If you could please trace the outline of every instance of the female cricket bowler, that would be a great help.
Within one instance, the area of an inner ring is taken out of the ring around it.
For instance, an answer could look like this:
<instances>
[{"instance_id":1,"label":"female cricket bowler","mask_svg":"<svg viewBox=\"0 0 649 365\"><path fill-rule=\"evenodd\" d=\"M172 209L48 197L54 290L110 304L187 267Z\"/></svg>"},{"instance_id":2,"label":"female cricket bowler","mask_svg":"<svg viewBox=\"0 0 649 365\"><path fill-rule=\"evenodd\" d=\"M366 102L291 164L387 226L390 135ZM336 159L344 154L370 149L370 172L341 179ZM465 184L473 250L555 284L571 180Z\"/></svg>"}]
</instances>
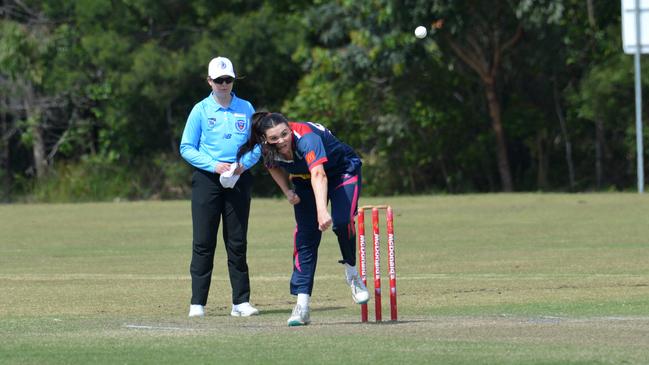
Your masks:
<instances>
[{"instance_id":1,"label":"female cricket bowler","mask_svg":"<svg viewBox=\"0 0 649 365\"><path fill-rule=\"evenodd\" d=\"M308 122L302 123L288 121L282 114L265 112L253 113L251 135L248 143L239 148L238 156L242 156L261 144L265 165L293 208L297 226L294 235L293 271L290 283L290 293L297 296L297 303L288 321L290 327L310 324L309 305L313 287L321 234L333 224L333 230L337 237L342 257L340 263L344 264L347 283L351 288L353 300L360 305L369 301L369 293L359 276L356 266L355 231L354 222L361 185L361 160L351 147L341 142L327 129L320 124ZM331 200L331 216L326 206Z\"/></svg>"}]
</instances>

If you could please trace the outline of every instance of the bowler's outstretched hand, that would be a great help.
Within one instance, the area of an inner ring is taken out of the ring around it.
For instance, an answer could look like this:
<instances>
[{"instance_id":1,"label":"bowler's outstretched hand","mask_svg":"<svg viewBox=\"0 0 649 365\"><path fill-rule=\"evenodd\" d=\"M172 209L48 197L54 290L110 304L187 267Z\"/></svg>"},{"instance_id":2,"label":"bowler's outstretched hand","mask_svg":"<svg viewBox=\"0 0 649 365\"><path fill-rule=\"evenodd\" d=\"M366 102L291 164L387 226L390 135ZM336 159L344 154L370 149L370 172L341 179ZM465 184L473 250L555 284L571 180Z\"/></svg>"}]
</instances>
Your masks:
<instances>
[{"instance_id":1,"label":"bowler's outstretched hand","mask_svg":"<svg viewBox=\"0 0 649 365\"><path fill-rule=\"evenodd\" d=\"M332 219L328 211L325 211L321 213L319 211L318 216L318 218L319 230L323 232L327 230L332 224Z\"/></svg>"}]
</instances>

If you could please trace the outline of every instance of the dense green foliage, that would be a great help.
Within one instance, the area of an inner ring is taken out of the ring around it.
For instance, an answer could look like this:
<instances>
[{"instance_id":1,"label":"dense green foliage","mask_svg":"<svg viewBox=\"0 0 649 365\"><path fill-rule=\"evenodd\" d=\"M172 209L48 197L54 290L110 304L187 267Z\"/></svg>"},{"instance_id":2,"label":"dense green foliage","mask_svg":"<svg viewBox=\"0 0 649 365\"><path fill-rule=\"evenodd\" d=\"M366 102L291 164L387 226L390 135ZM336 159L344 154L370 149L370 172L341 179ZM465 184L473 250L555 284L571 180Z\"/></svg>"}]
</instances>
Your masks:
<instances>
[{"instance_id":1,"label":"dense green foliage","mask_svg":"<svg viewBox=\"0 0 649 365\"><path fill-rule=\"evenodd\" d=\"M636 176L632 57L622 53L619 2L599 0L488 1L426 0L248 1L164 0L79 0L6 1L0 5L0 191L4 201L27 197L39 200L90 200L184 196L188 190L189 170L178 154L178 143L190 108L210 91L205 79L207 62L218 54L231 58L243 79L235 84L235 93L253 102L255 108L283 111L289 118L322 122L363 155L365 194L392 194L440 191L448 192L635 189ZM257 195L277 192L262 166L255 166ZM411 32L421 23L429 29L429 37L419 40ZM649 84L648 71L643 73L643 85Z\"/></svg>"}]
</instances>

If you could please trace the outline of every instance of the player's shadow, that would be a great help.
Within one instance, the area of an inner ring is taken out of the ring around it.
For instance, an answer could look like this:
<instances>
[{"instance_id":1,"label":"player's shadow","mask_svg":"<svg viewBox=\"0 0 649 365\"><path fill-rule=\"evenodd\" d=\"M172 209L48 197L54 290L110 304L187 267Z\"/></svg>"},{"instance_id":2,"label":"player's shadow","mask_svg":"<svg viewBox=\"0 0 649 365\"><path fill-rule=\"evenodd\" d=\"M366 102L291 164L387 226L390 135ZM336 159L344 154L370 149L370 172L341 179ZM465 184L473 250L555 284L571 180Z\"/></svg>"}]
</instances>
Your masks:
<instances>
[{"instance_id":1,"label":"player's shadow","mask_svg":"<svg viewBox=\"0 0 649 365\"><path fill-rule=\"evenodd\" d=\"M398 321L385 320L378 322L371 320L367 322L361 322L360 320L356 321L347 321L327 322L323 322L316 324L322 326L347 325L359 325L382 326L403 325L412 323L425 322L433 322L433 320L420 320L414 319L416 320L396 320Z\"/></svg>"},{"instance_id":2,"label":"player's shadow","mask_svg":"<svg viewBox=\"0 0 649 365\"><path fill-rule=\"evenodd\" d=\"M327 307L323 307L311 308L310 311L313 312L322 312L340 310L344 309L347 307L339 306L331 306ZM288 309L278 309L265 310L261 313L263 314L281 314L289 312L292 310L293 306L290 306L286 308Z\"/></svg>"}]
</instances>

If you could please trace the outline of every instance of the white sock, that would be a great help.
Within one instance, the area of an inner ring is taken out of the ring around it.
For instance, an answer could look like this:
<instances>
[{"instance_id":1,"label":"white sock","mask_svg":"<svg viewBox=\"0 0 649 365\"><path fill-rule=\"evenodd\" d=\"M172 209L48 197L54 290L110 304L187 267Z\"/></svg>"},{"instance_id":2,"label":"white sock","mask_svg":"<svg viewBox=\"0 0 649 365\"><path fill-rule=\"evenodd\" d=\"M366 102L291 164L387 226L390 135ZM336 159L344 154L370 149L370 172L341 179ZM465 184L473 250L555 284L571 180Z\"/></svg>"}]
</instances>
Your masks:
<instances>
[{"instance_id":1,"label":"white sock","mask_svg":"<svg viewBox=\"0 0 649 365\"><path fill-rule=\"evenodd\" d=\"M304 308L309 308L310 296L309 294L301 294L301 293L297 295L297 304Z\"/></svg>"},{"instance_id":2,"label":"white sock","mask_svg":"<svg viewBox=\"0 0 649 365\"><path fill-rule=\"evenodd\" d=\"M349 281L353 277L357 275L358 275L358 270L357 272L356 266L352 266L346 263L344 265L345 267L347 280Z\"/></svg>"}]
</instances>

